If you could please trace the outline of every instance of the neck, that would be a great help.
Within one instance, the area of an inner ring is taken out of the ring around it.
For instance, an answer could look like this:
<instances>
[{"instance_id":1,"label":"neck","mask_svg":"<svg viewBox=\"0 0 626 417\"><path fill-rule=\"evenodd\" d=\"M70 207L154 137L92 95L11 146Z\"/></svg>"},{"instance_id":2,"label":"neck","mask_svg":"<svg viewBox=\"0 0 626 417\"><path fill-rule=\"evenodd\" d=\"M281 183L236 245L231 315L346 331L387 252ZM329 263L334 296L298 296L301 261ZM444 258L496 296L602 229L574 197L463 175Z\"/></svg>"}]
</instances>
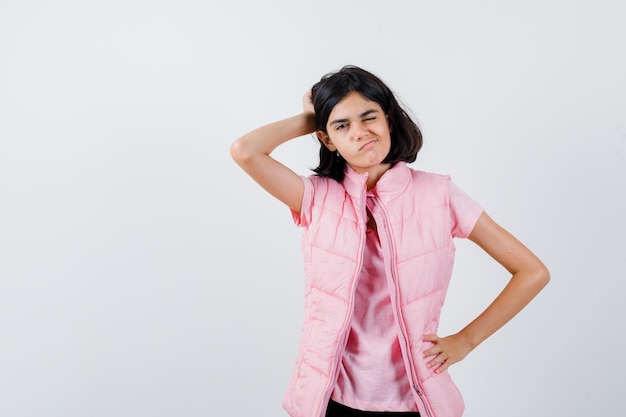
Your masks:
<instances>
[{"instance_id":1,"label":"neck","mask_svg":"<svg viewBox=\"0 0 626 417\"><path fill-rule=\"evenodd\" d=\"M366 183L367 187L367 190L374 188L378 181L387 170L391 168L391 164L381 164L377 166L366 170L363 172L368 172L368 178Z\"/></svg>"}]
</instances>

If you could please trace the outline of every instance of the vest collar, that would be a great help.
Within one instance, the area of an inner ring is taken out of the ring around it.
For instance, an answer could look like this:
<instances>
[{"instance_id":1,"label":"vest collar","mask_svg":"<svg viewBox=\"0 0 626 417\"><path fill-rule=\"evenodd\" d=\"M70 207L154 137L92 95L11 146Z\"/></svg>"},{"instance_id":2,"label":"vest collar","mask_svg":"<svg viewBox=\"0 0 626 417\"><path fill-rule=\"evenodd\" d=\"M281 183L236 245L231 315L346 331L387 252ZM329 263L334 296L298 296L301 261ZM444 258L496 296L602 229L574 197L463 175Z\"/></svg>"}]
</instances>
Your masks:
<instances>
[{"instance_id":1,"label":"vest collar","mask_svg":"<svg viewBox=\"0 0 626 417\"><path fill-rule=\"evenodd\" d=\"M379 197L382 201L389 201L394 199L400 195L408 187L411 176L411 170L407 167L406 162L401 161L397 163L385 172L378 181L375 186L370 191ZM343 182L343 186L352 198L359 198L362 194L366 192L366 182L368 177L368 173L359 173L352 169L350 166L346 165L345 176Z\"/></svg>"}]
</instances>

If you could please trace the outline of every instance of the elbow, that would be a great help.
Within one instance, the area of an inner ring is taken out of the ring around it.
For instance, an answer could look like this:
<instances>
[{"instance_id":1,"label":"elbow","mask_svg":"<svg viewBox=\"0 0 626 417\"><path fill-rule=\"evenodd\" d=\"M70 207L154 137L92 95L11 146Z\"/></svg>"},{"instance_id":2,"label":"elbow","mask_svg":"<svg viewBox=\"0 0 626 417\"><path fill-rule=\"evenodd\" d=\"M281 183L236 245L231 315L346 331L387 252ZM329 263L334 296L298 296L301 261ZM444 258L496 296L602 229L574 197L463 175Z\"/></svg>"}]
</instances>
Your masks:
<instances>
[{"instance_id":1,"label":"elbow","mask_svg":"<svg viewBox=\"0 0 626 417\"><path fill-rule=\"evenodd\" d=\"M236 163L240 165L244 165L251 157L251 153L249 149L245 145L244 141L240 138L233 142L230 147L230 153L231 157Z\"/></svg>"},{"instance_id":2,"label":"elbow","mask_svg":"<svg viewBox=\"0 0 626 417\"><path fill-rule=\"evenodd\" d=\"M543 289L549 282L551 278L550 273L546 266L541 263L540 265L536 267L535 272L535 281L537 285L540 289Z\"/></svg>"},{"instance_id":3,"label":"elbow","mask_svg":"<svg viewBox=\"0 0 626 417\"><path fill-rule=\"evenodd\" d=\"M543 269L544 277L543 275L544 282L544 286L548 284L551 278L551 276L549 270L545 266L544 264Z\"/></svg>"},{"instance_id":4,"label":"elbow","mask_svg":"<svg viewBox=\"0 0 626 417\"><path fill-rule=\"evenodd\" d=\"M527 287L532 290L535 294L539 293L550 281L550 273L547 267L538 259L536 257L534 261L527 264L522 268L516 271L511 271L514 278L518 277L522 280L526 282Z\"/></svg>"}]
</instances>

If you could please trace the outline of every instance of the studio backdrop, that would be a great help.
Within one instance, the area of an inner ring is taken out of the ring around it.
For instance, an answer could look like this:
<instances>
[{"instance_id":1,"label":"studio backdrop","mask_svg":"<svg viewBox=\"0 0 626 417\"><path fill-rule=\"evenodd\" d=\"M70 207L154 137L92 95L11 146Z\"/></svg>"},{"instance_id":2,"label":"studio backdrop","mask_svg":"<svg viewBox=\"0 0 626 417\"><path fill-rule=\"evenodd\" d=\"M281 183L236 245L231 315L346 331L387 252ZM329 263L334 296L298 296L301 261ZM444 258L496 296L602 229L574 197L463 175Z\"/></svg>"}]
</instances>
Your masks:
<instances>
[{"instance_id":1,"label":"studio backdrop","mask_svg":"<svg viewBox=\"0 0 626 417\"><path fill-rule=\"evenodd\" d=\"M299 246L301 230L293 225L289 210L258 187L229 157L230 143L254 127L299 113L302 95L325 73L353 63L381 76L423 128L424 146L412 167L448 175L544 261L553 275L549 286L517 317L449 371L466 398L466 417L619 415L625 411L626 361L626 220L626 6L620 1L298 1L255 1L143 0L82 1L0 0L0 415L5 417L286 416L280 405L295 358L303 312L303 269ZM439 334L455 333L481 312L506 283L509 275L470 242L458 240L456 264ZM307 135L280 147L274 155L301 175L309 175L317 162L318 142Z\"/></svg>"}]
</instances>

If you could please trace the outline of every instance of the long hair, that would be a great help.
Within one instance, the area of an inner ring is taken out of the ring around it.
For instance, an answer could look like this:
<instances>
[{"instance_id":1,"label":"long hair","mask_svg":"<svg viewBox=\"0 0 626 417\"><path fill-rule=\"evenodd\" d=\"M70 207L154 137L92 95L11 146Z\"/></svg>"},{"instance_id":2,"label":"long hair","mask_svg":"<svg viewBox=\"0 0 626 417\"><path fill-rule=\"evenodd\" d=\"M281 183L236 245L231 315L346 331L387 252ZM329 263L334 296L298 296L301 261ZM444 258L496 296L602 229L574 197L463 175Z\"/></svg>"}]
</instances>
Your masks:
<instances>
[{"instance_id":1,"label":"long hair","mask_svg":"<svg viewBox=\"0 0 626 417\"><path fill-rule=\"evenodd\" d=\"M417 125L399 104L393 93L378 77L367 71L355 66L348 65L335 72L328 73L312 87L312 98L316 119L316 129L328 134L326 125L333 109L342 99L352 92L357 92L369 100L378 103L388 118L391 132L391 147L389 153L382 162L393 164L400 161L414 162L423 142L421 131ZM313 171L320 176L332 178L341 183L345 174L346 162L338 153L330 151L320 140L319 165Z\"/></svg>"}]
</instances>

